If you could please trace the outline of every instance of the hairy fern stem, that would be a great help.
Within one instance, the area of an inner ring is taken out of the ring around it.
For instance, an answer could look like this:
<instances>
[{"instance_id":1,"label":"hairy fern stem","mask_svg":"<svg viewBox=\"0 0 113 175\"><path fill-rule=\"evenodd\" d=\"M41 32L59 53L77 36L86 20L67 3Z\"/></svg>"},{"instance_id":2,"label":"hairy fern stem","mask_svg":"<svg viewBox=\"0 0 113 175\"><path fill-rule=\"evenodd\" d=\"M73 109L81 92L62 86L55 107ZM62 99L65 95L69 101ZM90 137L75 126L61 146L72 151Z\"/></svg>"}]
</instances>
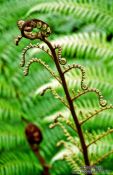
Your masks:
<instances>
[{"instance_id":1,"label":"hairy fern stem","mask_svg":"<svg viewBox=\"0 0 113 175\"><path fill-rule=\"evenodd\" d=\"M84 161L86 166L90 167L90 161L89 161L87 148L84 137L81 126L80 125L75 111L74 108L73 102L70 96L70 93L69 93L65 78L60 66L55 50L49 41L45 38L43 38L43 41L47 44L51 51L51 53L54 59L55 64L60 76L62 83L63 88L68 102L70 109L70 111L73 117L78 133L80 140L83 153ZM90 175L92 174L90 171Z\"/></svg>"}]
</instances>

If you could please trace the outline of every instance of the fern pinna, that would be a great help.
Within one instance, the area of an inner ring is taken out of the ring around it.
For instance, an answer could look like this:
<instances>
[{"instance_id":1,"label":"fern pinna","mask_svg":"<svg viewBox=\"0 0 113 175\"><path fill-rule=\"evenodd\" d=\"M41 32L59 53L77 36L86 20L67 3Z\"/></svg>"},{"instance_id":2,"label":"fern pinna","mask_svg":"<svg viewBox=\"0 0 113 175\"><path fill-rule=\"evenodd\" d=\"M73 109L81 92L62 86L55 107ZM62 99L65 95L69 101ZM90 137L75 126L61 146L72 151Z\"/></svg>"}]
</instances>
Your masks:
<instances>
[{"instance_id":1,"label":"fern pinna","mask_svg":"<svg viewBox=\"0 0 113 175\"><path fill-rule=\"evenodd\" d=\"M73 118L73 121L71 121L67 118L61 113L60 113L54 117L54 122L50 126L51 129L57 126L61 127L66 137L68 142L62 140L57 143L57 147L63 145L69 152L64 154L62 158L66 160L71 165L73 173L92 174L97 171L98 172L96 165L101 161L112 153L113 153L113 150L111 150L107 153L97 158L97 156L90 153L91 152L90 147L95 144L106 136L113 132L113 129L108 128L108 130L102 133L96 134L98 133L93 133L83 132L83 125L92 118L105 111L106 110L113 109L113 105L107 103L99 89L94 88L90 87L86 82L86 72L84 67L79 64L68 65L66 59L62 57L62 47L58 44L55 45L50 43L47 38L51 34L51 30L48 24L40 20L33 19L28 21L24 21L22 20L18 21L18 26L21 32L21 35L17 37L16 42L17 46L22 37L32 40L38 39L44 42L44 45L38 43L34 45L31 44L24 49L22 54L21 67L25 66L24 75L28 75L30 67L32 63L36 62L40 64L50 72L51 76L55 78L58 83L58 85L62 88L64 92L63 96L56 91L50 84L41 90L40 95L43 96L46 91L50 90L55 98L59 99L61 103L66 106L67 109L71 114ZM98 109L95 109L86 113L84 112L85 110L80 111L81 118L78 118L76 111L76 102L79 98L88 93L95 93L99 101ZM26 52L32 48L38 48L47 53L55 64L57 71L52 70L48 64L39 58L32 58L26 65ZM81 81L80 85L81 89L77 92L73 89L69 90L67 81L66 80L66 74L70 73L71 69L79 70L81 73ZM76 138L72 136L69 131L69 128L71 128L75 134ZM37 147L35 147L35 152L33 148L33 150L36 155L36 151ZM48 171L49 175L49 168L43 171ZM38 32L36 31L38 28Z\"/></svg>"}]
</instances>

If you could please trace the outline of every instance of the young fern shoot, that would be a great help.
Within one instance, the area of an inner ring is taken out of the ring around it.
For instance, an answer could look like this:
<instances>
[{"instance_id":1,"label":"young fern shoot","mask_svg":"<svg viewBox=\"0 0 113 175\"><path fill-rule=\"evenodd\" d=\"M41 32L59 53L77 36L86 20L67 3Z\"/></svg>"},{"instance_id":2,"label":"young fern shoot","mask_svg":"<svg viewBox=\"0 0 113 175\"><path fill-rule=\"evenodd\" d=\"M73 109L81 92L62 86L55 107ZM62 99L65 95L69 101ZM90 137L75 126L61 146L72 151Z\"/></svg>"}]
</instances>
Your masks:
<instances>
[{"instance_id":1,"label":"young fern shoot","mask_svg":"<svg viewBox=\"0 0 113 175\"><path fill-rule=\"evenodd\" d=\"M67 107L71 114L72 115L75 126L75 128L71 127L71 123L68 119L66 123L66 124L72 128L77 133L79 140L78 144L77 142L68 132L62 122L66 121L62 114L57 117L56 118L54 122L50 127L52 128L56 126L60 126L64 132L64 133L68 139L67 140L76 145L80 151L83 157L84 162L81 163L90 168L90 172L85 171L87 172L84 174L92 174L91 167L91 160L89 160L88 149L88 148L98 140L113 132L111 131L113 130L109 130L105 133L101 135L89 144L86 144L85 135L83 132L82 125L88 120L94 116L107 109L113 109L113 105L108 105L106 99L105 101L101 93L98 89L87 87L89 86L85 84L85 71L84 67L78 64L68 65L66 65L67 63L66 59L61 57L62 49L60 45L52 45L50 41L46 38L51 34L51 30L48 24L38 19L31 19L33 20L25 21L21 20L18 22L18 26L21 32L21 36L18 36L16 40L16 45L18 45L20 41L23 37L32 40L40 40L44 42L47 46L47 47L43 46L39 44L33 45L31 44L24 49L22 53L22 57L21 64L19 64L23 67L26 63L26 57L25 59L26 52L30 49L34 48L38 48L45 52L50 56L54 63L56 67L58 74L58 75L50 68L48 64L45 63L45 62L38 58L32 58L27 64L24 71L24 75L28 75L29 71L29 67L30 67L32 63L36 62L40 64L49 71L52 76L56 79L64 91L65 95L65 97L61 97L53 88L49 86L44 89L43 90L41 94L42 95L44 95L47 90L50 90L55 98L59 99L61 103L62 103ZM99 109L87 116L81 121L79 121L74 105L74 101L84 94L89 93L94 93L98 96L100 105ZM82 75L81 82L81 87L82 91L77 94L72 96L70 92L66 81L66 76L65 78L66 73L72 70L73 69L78 69L80 70ZM74 166L74 159L66 156L64 156L73 166L74 171L76 168L76 166ZM65 142L61 141L58 145L58 146L62 144L67 147ZM59 118L62 118L62 121L59 120ZM100 157L98 161L102 160L101 159ZM107 156L103 156L104 159ZM38 29L37 33L36 29Z\"/></svg>"}]
</instances>

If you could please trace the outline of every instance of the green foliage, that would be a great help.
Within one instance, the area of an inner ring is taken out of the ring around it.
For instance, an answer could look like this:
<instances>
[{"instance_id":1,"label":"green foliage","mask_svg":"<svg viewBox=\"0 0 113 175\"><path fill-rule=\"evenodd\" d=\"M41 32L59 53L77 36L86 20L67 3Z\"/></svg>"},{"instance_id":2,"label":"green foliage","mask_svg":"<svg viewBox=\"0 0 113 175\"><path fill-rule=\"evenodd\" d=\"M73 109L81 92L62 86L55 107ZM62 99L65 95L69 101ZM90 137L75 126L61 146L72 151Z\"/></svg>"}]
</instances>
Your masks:
<instances>
[{"instance_id":1,"label":"green foliage","mask_svg":"<svg viewBox=\"0 0 113 175\"><path fill-rule=\"evenodd\" d=\"M51 173L53 175L67 175L78 167L83 165L81 154L71 143L72 151L75 151L73 156L67 157L62 162L62 155L68 151L70 140L68 140L62 129L58 125L53 129L48 128L49 124L54 121L55 116L60 112L65 117L73 124L73 122L69 112L63 104L58 99L54 99L50 91L42 97L38 95L41 89L51 84L59 94L64 95L60 87L56 83L48 72L41 66L37 64L32 65L29 76L25 78L19 65L21 56L21 51L29 42L24 39L21 41L21 45L17 48L14 44L14 39L18 33L17 25L16 24L19 19L39 18L50 24L54 35L50 37L52 43L59 43L63 49L62 56L66 57L67 61L70 63L78 63L86 67L86 82L89 87L100 89L110 105L113 101L113 84L112 77L113 71L112 67L113 49L113 42L112 38L113 30L113 0L64 0L60 1L50 0L48 2L43 0L28 0L24 2L21 0L9 0L4 1L0 1L1 8L0 13L1 18L0 23L0 35L1 39L0 46L0 75L1 73L0 80L0 175L30 175L41 174L43 170L40 164L28 146L24 133L25 125L21 118L25 118L29 121L31 121L38 125L41 129L43 134L43 141L40 146L41 151L48 163L52 164ZM113 124L112 113L112 109L100 113L83 124L83 130L86 136L87 143L88 143L95 139L101 134L107 131L108 127L112 128ZM80 121L84 120L86 114L92 112L99 107L98 97L95 94L91 95L90 93L78 99L75 102L78 118L79 116ZM104 137L91 146L89 150L89 154L90 158L93 163L103 155L112 150L113 138L113 133ZM73 70L65 75L68 83L69 89L74 89L76 94L77 89L80 89L80 85L81 75L79 71ZM55 70L52 60L45 54L44 56L38 49L32 49L27 53L28 59L36 57L38 53L43 60L47 63ZM105 169L107 169L113 172L113 168L111 163L113 160L113 154L112 154L107 158L98 163ZM77 136L72 130L67 127L66 122L62 121L68 132L77 141ZM64 140L67 145L56 147L57 142L61 141ZM73 167L73 159L76 163Z\"/></svg>"},{"instance_id":2,"label":"green foliage","mask_svg":"<svg viewBox=\"0 0 113 175\"><path fill-rule=\"evenodd\" d=\"M1 153L1 157L0 164L1 164L0 169L1 174L5 175L6 174L12 175L13 174L17 175L21 174L25 175L26 173L30 175L30 174L34 174L34 173L36 174L37 172L41 172L41 168L39 164L38 163L38 162L31 152L27 151L26 153L25 150L21 151L20 152L17 148L17 150L12 152L11 151L7 153L8 152Z\"/></svg>"}]
</instances>

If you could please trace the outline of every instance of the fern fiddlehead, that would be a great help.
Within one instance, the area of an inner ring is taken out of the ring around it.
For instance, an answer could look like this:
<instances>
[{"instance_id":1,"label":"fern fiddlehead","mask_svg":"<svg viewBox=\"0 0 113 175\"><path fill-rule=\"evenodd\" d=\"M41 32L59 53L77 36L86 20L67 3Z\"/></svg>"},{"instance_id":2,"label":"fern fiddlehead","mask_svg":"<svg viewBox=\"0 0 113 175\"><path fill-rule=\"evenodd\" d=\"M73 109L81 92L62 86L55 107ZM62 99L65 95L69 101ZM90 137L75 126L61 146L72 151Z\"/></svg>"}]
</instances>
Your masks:
<instances>
[{"instance_id":1,"label":"fern fiddlehead","mask_svg":"<svg viewBox=\"0 0 113 175\"><path fill-rule=\"evenodd\" d=\"M51 74L61 85L64 91L67 102L67 103L50 87L49 89L51 90L54 96L58 96L56 97L67 106L73 118L76 128L77 133L80 141L80 145L81 145L80 149L82 152L84 160L86 167L88 166L90 170L90 173L86 171L86 174L92 174L90 166L90 162L88 154L88 149L89 145L86 145L84 134L82 128L82 124L88 120L92 117L105 109L108 109L107 104L107 101L103 99L103 97L101 93L98 89L88 87L84 82L85 78L85 72L84 68L80 65L76 64L66 66L62 66L66 64L66 59L61 56L62 49L61 49L60 45L54 45L54 46L48 41L47 37L50 35L51 31L50 27L45 23L41 20L33 19L34 20L25 21L27 22L23 21L22 20L18 22L18 26L21 32L21 36L19 36L16 40L16 44L17 46L19 42L22 37L26 38L31 40L38 39L42 41L48 46L49 50L39 46L38 44L34 46L32 45L31 45L24 49L22 59L21 66L25 66L25 55L28 49L35 47L39 48L47 53L53 60L55 64L57 71L59 74L59 76L56 76L56 75L50 67L44 62L40 59L31 59L27 66L26 66L24 74L27 75L29 70L30 65L34 62L37 62L43 65ZM90 92L94 92L98 95L99 99L99 102L102 108L101 110L97 111L89 117L80 122L75 111L75 107L74 106L73 101L82 95ZM74 68L77 68L81 70L82 74L81 87L83 91L81 92L77 95L73 97L71 97L68 87L66 82L65 73L70 71L70 70ZM74 139L69 135L64 127L61 123L56 123L52 126L60 125L64 132L67 136L69 141L71 140L74 144ZM108 132L101 135L103 136L98 137L98 140L104 136L105 136L112 132ZM34 29L40 29L40 31L34 33ZM90 145L97 141L95 140L90 143ZM48 88L43 91L43 95L45 93ZM112 105L109 109L113 109ZM58 52L56 51L58 48Z\"/></svg>"},{"instance_id":2,"label":"fern fiddlehead","mask_svg":"<svg viewBox=\"0 0 113 175\"><path fill-rule=\"evenodd\" d=\"M50 35L51 31L49 26L48 25L48 24L40 20L34 19L27 21L26 22L22 20L18 21L18 23L17 23L19 28L21 31L21 36L19 36L16 40L16 44L17 46L20 40L20 38L24 37L29 39L31 40L38 39L42 39L42 37L48 37L46 36ZM33 29L40 29L40 31L38 32L33 32L32 33Z\"/></svg>"},{"instance_id":3,"label":"fern fiddlehead","mask_svg":"<svg viewBox=\"0 0 113 175\"><path fill-rule=\"evenodd\" d=\"M30 123L28 124L27 125L25 131L26 136L30 146L33 151L38 158L44 170L44 171L43 175L50 175L49 172L49 167L50 169L49 165L46 164L45 160L40 153L39 149L39 145L42 141L43 137L41 131L35 124L31 123Z\"/></svg>"}]
</instances>

